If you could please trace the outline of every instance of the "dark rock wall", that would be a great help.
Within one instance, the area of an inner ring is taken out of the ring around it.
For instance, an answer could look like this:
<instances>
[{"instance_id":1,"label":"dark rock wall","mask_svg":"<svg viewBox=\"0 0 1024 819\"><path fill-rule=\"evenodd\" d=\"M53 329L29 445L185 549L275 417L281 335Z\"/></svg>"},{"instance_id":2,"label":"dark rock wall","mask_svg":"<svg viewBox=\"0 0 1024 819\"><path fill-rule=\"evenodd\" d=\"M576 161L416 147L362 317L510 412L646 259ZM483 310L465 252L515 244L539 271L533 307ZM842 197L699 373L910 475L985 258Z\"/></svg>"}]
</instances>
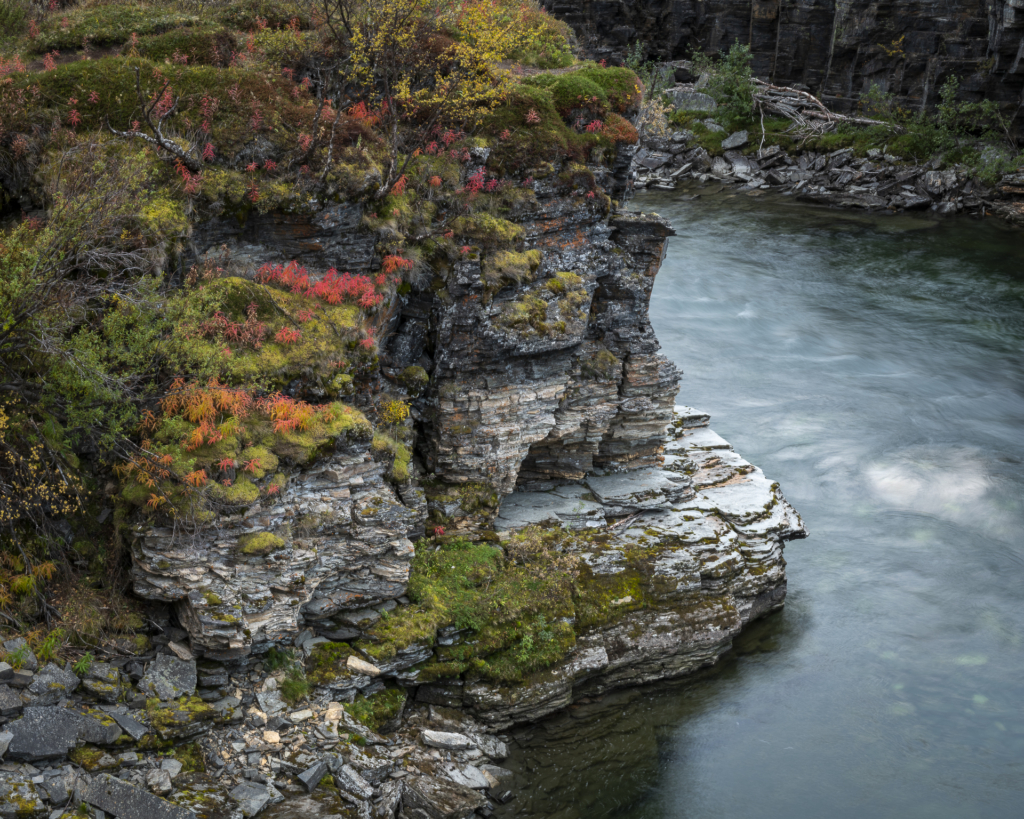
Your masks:
<instances>
[{"instance_id":1,"label":"dark rock wall","mask_svg":"<svg viewBox=\"0 0 1024 819\"><path fill-rule=\"evenodd\" d=\"M420 361L430 369L431 384L415 408L421 434L417 446L429 484L426 495L443 498L433 504L448 526L474 528L492 517L501 498L514 489L577 481L595 469L616 470L657 464L663 449L663 429L671 418L679 375L674 365L658 353L659 346L647 317L650 294L672 228L660 217L610 213L605 195L568 190L553 176L535 183L533 195L511 216L524 230L523 250L539 251L539 267L523 280L488 284L484 271L493 252L485 248L456 263L443 282L436 280L432 296L422 292L403 307L399 332L389 340L385 354L395 372ZM595 167L602 188L615 191L614 175ZM530 321L514 318L532 304Z\"/></svg>"},{"instance_id":2,"label":"dark rock wall","mask_svg":"<svg viewBox=\"0 0 1024 819\"><path fill-rule=\"evenodd\" d=\"M736 40L752 47L755 74L780 84L804 84L838 110L848 110L873 83L898 96L904 106L916 110L936 104L940 87L951 74L960 78L961 98L966 100L993 99L1000 103L1006 115L1013 117L1018 139L1024 126L1020 100L1024 86L1024 0L896 0L887 3L864 0L577 0L543 0L548 9L571 24L595 57L621 58L627 46L638 40L644 43L653 57L668 60L687 58L694 46L710 51L725 50Z\"/></svg>"}]
</instances>

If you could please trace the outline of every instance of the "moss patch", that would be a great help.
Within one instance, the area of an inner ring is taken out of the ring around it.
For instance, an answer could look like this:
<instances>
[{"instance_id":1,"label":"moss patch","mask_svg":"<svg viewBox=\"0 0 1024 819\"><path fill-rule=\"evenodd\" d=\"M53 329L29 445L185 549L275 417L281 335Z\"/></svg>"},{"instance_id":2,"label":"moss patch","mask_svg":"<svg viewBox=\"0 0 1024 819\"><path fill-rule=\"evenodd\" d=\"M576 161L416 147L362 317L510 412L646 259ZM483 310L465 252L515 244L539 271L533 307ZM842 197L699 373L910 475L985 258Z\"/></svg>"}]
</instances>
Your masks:
<instances>
[{"instance_id":1,"label":"moss patch","mask_svg":"<svg viewBox=\"0 0 1024 819\"><path fill-rule=\"evenodd\" d=\"M345 704L344 708L350 715L375 732L379 730L401 712L407 697L405 691L400 688L390 688L368 697L359 695L354 702Z\"/></svg>"},{"instance_id":2,"label":"moss patch","mask_svg":"<svg viewBox=\"0 0 1024 819\"><path fill-rule=\"evenodd\" d=\"M346 663L348 657L357 654L347 643L329 642L315 645L306 662L306 677L312 685L322 685L350 676Z\"/></svg>"},{"instance_id":3,"label":"moss patch","mask_svg":"<svg viewBox=\"0 0 1024 819\"><path fill-rule=\"evenodd\" d=\"M285 548L286 544L282 538L269 532L242 535L238 540L238 546L243 554L251 556L263 556L279 550Z\"/></svg>"},{"instance_id":4,"label":"moss patch","mask_svg":"<svg viewBox=\"0 0 1024 819\"><path fill-rule=\"evenodd\" d=\"M563 572L546 547L536 549L532 558L522 560L508 559L498 547L451 538L436 551L424 542L417 550L408 592L414 604L377 623L369 632L371 640L357 645L382 662L392 658L396 651L414 645L434 645L437 629L447 625L468 633L461 644L436 648L436 659L422 666L420 678L425 680L467 672L486 679L513 682L562 658L575 642L575 635L563 619L572 615L571 573ZM533 529L522 537L535 539L537 543L549 545L555 541Z\"/></svg>"}]
</instances>

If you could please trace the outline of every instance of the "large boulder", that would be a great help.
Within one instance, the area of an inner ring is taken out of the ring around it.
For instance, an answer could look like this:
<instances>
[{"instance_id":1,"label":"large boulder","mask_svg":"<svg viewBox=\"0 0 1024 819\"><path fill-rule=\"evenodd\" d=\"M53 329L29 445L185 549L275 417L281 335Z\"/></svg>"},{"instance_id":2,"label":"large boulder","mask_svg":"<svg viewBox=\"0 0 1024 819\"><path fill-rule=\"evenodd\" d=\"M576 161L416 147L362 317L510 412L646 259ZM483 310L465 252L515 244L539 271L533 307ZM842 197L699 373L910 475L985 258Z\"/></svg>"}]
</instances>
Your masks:
<instances>
[{"instance_id":1,"label":"large boulder","mask_svg":"<svg viewBox=\"0 0 1024 819\"><path fill-rule=\"evenodd\" d=\"M64 757L78 741L82 718L77 712L63 708L53 706L49 707L26 707L22 718L8 724L7 729L14 735L6 755L8 759L31 761Z\"/></svg>"},{"instance_id":2,"label":"large boulder","mask_svg":"<svg viewBox=\"0 0 1024 819\"><path fill-rule=\"evenodd\" d=\"M142 789L121 781L107 774L97 775L85 793L84 800L89 804L119 819L196 819L196 815L190 810L172 804Z\"/></svg>"}]
</instances>

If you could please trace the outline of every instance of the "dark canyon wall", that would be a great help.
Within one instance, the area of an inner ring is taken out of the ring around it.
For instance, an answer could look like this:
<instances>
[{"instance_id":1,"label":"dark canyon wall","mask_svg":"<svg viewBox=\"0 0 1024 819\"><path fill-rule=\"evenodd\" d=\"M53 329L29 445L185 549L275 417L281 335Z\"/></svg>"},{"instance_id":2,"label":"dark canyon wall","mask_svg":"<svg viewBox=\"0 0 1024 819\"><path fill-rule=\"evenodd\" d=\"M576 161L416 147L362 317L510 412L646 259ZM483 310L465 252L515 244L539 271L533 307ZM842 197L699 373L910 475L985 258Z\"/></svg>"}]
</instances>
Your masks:
<instances>
[{"instance_id":1,"label":"dark canyon wall","mask_svg":"<svg viewBox=\"0 0 1024 819\"><path fill-rule=\"evenodd\" d=\"M936 104L940 87L950 75L958 76L963 100L994 99L1012 119L1018 139L1024 127L1021 106L1024 83L1024 0L897 0L888 3L863 0L556 0L544 0L548 9L571 24L595 56L621 57L628 43L643 41L652 57L669 60L685 58L697 46L705 50L725 50L736 40L752 47L755 75L783 84L803 84L839 111L853 107L857 98L875 83L898 96L903 104L915 110Z\"/></svg>"}]
</instances>

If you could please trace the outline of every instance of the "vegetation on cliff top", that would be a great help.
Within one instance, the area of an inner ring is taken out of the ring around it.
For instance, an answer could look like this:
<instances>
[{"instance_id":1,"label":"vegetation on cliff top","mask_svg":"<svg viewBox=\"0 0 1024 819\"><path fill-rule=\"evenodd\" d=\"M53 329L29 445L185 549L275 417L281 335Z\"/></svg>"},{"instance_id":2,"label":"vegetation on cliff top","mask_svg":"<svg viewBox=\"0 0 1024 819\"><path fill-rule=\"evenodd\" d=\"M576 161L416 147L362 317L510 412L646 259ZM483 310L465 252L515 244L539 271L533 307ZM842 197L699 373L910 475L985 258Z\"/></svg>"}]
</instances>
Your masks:
<instances>
[{"instance_id":1,"label":"vegetation on cliff top","mask_svg":"<svg viewBox=\"0 0 1024 819\"><path fill-rule=\"evenodd\" d=\"M0 608L17 623L43 618L71 624L61 641L95 639L95 626L131 628L128 615L77 623L71 588L107 596L124 588L129 522L165 515L194 525L284 491L288 465L303 464L341 435L364 439L395 481L407 480L412 459L406 425L377 417L388 399L368 403L369 418L340 402L369 391L378 377L376 342L396 293L412 278L441 274L460 258L481 257L494 284L533 274L538 262L524 250L514 214L533 205L533 178L549 177L586 207L602 213L609 203L575 175L558 175L564 162L613 161L616 144L637 141L629 120L644 90L632 71L574 62L566 28L530 2L325 0L312 6L285 0L148 1L87 0L43 6L30 0L0 1L0 453ZM275 210L303 218L332 202L359 203L377 251L370 271L305 269L298 263L259 267L243 256L195 257L192 226L214 218L246 221Z\"/></svg>"}]
</instances>

